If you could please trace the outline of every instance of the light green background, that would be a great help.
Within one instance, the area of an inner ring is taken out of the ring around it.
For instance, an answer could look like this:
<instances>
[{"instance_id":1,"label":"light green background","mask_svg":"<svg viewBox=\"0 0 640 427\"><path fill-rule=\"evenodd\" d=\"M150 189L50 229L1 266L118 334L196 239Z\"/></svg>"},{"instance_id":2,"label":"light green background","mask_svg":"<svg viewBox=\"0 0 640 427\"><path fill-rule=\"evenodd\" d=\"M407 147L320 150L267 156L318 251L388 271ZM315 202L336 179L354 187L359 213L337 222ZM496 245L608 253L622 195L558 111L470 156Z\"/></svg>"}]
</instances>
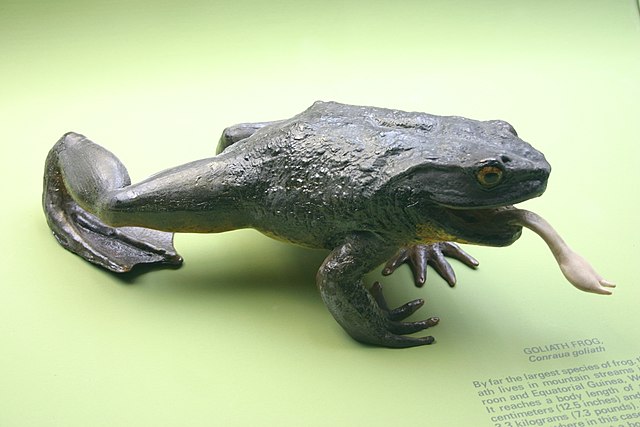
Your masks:
<instances>
[{"instance_id":1,"label":"light green background","mask_svg":"<svg viewBox=\"0 0 640 427\"><path fill-rule=\"evenodd\" d=\"M608 353L581 358L582 364L635 354L640 349L640 294L637 277L640 128L640 18L632 0L545 1L256 1L1 1L0 6L0 127L2 138L2 277L0 285L0 426L50 426L377 425L491 426L470 382L474 379L562 367L564 362L530 364L521 348L596 336L605 341ZM42 167L47 151L63 132L75 129L118 154L136 181L169 166L212 155L220 130L232 123L286 118L301 111L317 99L510 121L522 136L546 154L554 168L546 195L523 205L545 216L603 275L620 284L612 298L583 294L565 283L542 241L530 232L510 248L468 248L482 263L475 273L455 263L460 283L453 291L432 273L425 289L414 289L407 268L384 280L389 299L397 304L422 296L428 301L420 316L439 315L443 322L432 331L438 341L435 346L401 350L366 347L350 340L326 311L315 289L314 275L324 253L287 246L247 229L220 235L178 235L175 244L186 260L185 267L119 278L94 267L58 247L47 228L40 207Z\"/></svg>"}]
</instances>

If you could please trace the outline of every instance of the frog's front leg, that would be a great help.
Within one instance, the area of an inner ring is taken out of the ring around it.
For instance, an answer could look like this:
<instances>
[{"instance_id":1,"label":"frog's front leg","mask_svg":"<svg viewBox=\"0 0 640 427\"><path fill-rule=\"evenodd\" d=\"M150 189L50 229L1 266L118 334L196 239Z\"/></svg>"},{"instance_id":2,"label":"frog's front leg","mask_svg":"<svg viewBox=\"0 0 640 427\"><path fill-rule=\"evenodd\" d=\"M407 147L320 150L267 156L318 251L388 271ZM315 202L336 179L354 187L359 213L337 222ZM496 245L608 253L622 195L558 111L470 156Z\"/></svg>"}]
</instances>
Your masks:
<instances>
[{"instance_id":1,"label":"frog's front leg","mask_svg":"<svg viewBox=\"0 0 640 427\"><path fill-rule=\"evenodd\" d=\"M407 263L410 267L413 273L416 286L422 287L426 281L427 265L431 265L442 278L452 287L456 285L456 274L446 258L449 257L459 260L465 265L471 268L475 268L480 264L477 260L459 247L456 243L450 242L437 242L432 244L420 244L401 248L387 263L382 273L384 275L389 275L401 265Z\"/></svg>"},{"instance_id":2,"label":"frog's front leg","mask_svg":"<svg viewBox=\"0 0 640 427\"><path fill-rule=\"evenodd\" d=\"M438 319L434 317L422 321L408 322L401 321L423 305L421 300L412 301L394 310L388 308L382 296L379 284L374 285L373 295L366 288L363 282L364 275L383 262L395 250L385 244L375 235L368 233L358 233L349 237L343 244L332 251L320 268L317 277L317 284L324 302L333 316L349 335L361 342L389 347L409 347L434 343L434 338L430 336L419 337L405 336L438 324Z\"/></svg>"}]
</instances>

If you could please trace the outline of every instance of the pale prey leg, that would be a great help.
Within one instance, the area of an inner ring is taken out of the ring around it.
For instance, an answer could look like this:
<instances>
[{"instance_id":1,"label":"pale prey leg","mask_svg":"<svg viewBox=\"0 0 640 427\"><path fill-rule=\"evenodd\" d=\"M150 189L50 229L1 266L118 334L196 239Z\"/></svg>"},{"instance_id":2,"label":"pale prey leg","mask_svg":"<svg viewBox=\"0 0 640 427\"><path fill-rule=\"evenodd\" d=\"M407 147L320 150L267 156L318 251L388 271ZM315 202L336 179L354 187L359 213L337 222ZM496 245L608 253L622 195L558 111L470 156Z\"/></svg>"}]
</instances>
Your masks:
<instances>
[{"instance_id":1,"label":"pale prey leg","mask_svg":"<svg viewBox=\"0 0 640 427\"><path fill-rule=\"evenodd\" d=\"M607 295L612 294L612 289L615 285L605 279L595 271L593 267L582 257L570 248L548 222L538 215L530 211L519 209L510 209L498 212L497 217L506 216L509 221L526 227L538 234L547 244L555 258L563 274L570 283L577 288L583 291L594 293Z\"/></svg>"}]
</instances>

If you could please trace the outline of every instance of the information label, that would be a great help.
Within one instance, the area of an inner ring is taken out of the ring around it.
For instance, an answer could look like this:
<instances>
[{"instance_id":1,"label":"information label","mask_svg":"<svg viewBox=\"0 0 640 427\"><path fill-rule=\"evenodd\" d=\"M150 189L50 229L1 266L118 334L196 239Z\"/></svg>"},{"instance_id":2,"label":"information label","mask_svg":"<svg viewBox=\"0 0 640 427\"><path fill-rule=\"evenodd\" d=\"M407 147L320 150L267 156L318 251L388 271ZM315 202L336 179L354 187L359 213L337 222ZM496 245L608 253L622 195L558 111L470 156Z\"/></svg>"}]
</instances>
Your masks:
<instances>
[{"instance_id":1,"label":"information label","mask_svg":"<svg viewBox=\"0 0 640 427\"><path fill-rule=\"evenodd\" d=\"M530 366L529 370L500 377L474 379L472 384L483 407L494 427L521 427L536 426L559 427L581 427L603 425L614 427L640 427L640 353L631 355L627 358L604 358L600 361L591 363L585 360L587 355L607 352L604 343L596 338L581 340L523 348L523 355ZM555 369L545 369L545 360L567 359L567 367Z\"/></svg>"}]
</instances>

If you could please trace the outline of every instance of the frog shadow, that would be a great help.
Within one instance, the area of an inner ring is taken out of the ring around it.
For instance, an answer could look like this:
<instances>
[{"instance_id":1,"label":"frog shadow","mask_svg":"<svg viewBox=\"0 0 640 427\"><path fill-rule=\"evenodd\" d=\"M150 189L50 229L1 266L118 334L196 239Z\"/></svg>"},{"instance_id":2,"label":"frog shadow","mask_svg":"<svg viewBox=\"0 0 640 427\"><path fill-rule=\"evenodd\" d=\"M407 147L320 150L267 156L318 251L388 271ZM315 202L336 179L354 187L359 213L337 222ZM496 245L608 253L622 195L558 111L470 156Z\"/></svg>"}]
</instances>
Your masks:
<instances>
[{"instance_id":1,"label":"frog shadow","mask_svg":"<svg viewBox=\"0 0 640 427\"><path fill-rule=\"evenodd\" d=\"M230 263L210 261L215 258L215 254L206 253L195 256L191 255L187 261L189 272L186 265L175 266L155 264L144 264L134 267L129 273L107 273L123 285L143 285L158 291L186 295L194 295L213 294L218 297L222 294L233 295L246 295L249 291L263 293L267 292L296 294L308 299L319 300L315 282L316 273L329 251L308 249L294 246L278 244L270 249L269 257L278 259L278 263L268 264L259 260L261 253L257 250L248 249L243 258L247 261ZM161 272L167 270L176 270L175 280L163 278L163 282L171 284L167 286L161 286L148 278L155 272Z\"/></svg>"}]
</instances>

